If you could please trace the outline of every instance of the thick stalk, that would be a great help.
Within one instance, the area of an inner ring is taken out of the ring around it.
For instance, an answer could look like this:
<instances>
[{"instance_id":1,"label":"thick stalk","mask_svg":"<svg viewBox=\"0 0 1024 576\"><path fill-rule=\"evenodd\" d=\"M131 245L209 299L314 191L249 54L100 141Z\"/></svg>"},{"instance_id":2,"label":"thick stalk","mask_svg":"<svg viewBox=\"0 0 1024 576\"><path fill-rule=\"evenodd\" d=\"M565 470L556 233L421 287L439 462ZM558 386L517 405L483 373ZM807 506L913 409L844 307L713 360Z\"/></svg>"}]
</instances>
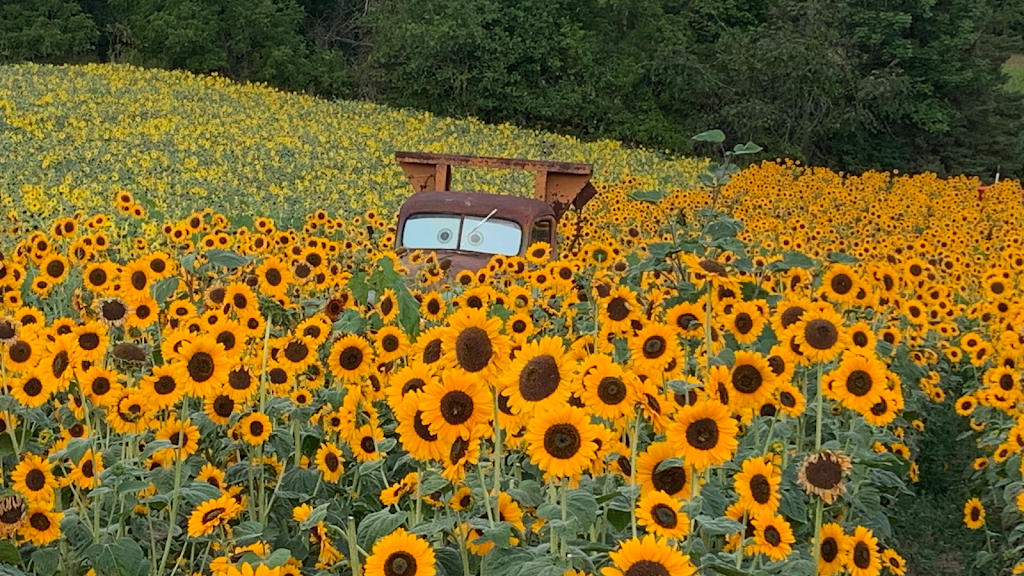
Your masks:
<instances>
[{"instance_id":1,"label":"thick stalk","mask_svg":"<svg viewBox=\"0 0 1024 576\"><path fill-rule=\"evenodd\" d=\"M501 484L503 461L503 442L502 429L499 420L499 401L497 387L493 389L494 402L494 424L495 436L493 493L500 498L501 490Z\"/></svg>"},{"instance_id":2,"label":"thick stalk","mask_svg":"<svg viewBox=\"0 0 1024 576\"><path fill-rule=\"evenodd\" d=\"M818 362L817 371L817 396L816 400L817 404L817 414L815 444L815 450L820 451L822 443L823 409L823 403L822 368L822 364Z\"/></svg>"},{"instance_id":3,"label":"thick stalk","mask_svg":"<svg viewBox=\"0 0 1024 576\"><path fill-rule=\"evenodd\" d=\"M638 440L640 417L634 410L634 421L630 436L630 471L631 505L630 511L631 515L631 531L633 539L637 537L636 508L636 498L638 490L636 490L636 456L638 449L637 444Z\"/></svg>"},{"instance_id":4,"label":"thick stalk","mask_svg":"<svg viewBox=\"0 0 1024 576\"><path fill-rule=\"evenodd\" d=\"M349 516L347 520L347 536L350 562L353 576L361 576L361 569L359 555L359 550L356 538L356 527L354 517Z\"/></svg>"},{"instance_id":5,"label":"thick stalk","mask_svg":"<svg viewBox=\"0 0 1024 576\"><path fill-rule=\"evenodd\" d=\"M483 497L483 502L486 510L489 526L492 530L495 526L495 518L491 509L490 496L487 489L487 485L482 468L482 463L478 462L476 466L479 480Z\"/></svg>"}]
</instances>

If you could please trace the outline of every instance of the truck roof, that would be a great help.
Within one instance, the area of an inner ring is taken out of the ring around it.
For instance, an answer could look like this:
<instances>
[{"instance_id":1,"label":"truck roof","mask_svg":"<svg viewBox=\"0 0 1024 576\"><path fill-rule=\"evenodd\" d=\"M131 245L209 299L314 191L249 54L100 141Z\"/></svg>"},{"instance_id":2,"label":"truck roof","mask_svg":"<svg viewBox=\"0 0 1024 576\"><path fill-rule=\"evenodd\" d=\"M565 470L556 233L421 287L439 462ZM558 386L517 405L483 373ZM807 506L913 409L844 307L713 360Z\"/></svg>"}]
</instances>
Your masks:
<instances>
[{"instance_id":1,"label":"truck roof","mask_svg":"<svg viewBox=\"0 0 1024 576\"><path fill-rule=\"evenodd\" d=\"M495 217L516 221L522 225L525 230L536 219L546 216L555 217L555 213L551 206L543 201L532 198L465 191L421 191L410 196L401 207L399 215L400 221L404 221L409 215L426 213L464 214L474 216L486 216L496 209Z\"/></svg>"}]
</instances>

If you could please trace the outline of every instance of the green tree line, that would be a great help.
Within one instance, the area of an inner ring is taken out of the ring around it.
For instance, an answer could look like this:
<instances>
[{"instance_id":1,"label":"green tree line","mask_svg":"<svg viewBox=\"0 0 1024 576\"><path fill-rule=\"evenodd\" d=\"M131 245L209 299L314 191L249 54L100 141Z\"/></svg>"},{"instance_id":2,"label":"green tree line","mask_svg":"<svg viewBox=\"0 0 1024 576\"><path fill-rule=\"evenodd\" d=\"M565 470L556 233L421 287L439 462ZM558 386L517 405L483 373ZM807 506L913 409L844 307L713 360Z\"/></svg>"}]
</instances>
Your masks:
<instances>
[{"instance_id":1,"label":"green tree line","mask_svg":"<svg viewBox=\"0 0 1024 576\"><path fill-rule=\"evenodd\" d=\"M49 62L113 61L207 72L330 98L359 98L455 116L470 116L592 138L612 138L681 155L708 152L693 147L688 135L718 127L738 140L759 142L771 157L789 157L842 170L891 169L983 176L1024 174L1024 107L1020 93L1009 90L1002 66L1013 53L1024 51L1024 4L1018 0L3 0L0 4L0 62L36 61Z\"/></svg>"}]
</instances>

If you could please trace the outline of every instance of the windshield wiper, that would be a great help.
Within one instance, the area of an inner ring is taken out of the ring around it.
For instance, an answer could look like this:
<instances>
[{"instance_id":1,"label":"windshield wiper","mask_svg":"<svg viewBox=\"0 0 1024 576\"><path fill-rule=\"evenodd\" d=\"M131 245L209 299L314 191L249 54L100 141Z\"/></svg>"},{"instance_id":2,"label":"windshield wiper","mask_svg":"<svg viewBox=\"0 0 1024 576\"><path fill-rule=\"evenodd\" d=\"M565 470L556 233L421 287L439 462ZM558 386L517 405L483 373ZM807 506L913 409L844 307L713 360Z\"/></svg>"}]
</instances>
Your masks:
<instances>
[{"instance_id":1,"label":"windshield wiper","mask_svg":"<svg viewBox=\"0 0 1024 576\"><path fill-rule=\"evenodd\" d=\"M481 226L487 222L497 211L497 209L493 209L489 214L468 232L467 231L466 236L474 232Z\"/></svg>"}]
</instances>

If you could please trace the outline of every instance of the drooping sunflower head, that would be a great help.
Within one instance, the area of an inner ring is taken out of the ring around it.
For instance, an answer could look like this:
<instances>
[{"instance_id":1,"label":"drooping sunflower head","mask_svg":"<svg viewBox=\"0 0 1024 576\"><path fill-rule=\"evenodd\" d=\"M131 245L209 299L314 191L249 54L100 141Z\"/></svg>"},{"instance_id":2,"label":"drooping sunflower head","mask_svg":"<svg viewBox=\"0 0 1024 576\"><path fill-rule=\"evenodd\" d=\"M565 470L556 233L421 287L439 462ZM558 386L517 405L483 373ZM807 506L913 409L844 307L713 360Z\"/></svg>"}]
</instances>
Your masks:
<instances>
[{"instance_id":1,"label":"drooping sunflower head","mask_svg":"<svg viewBox=\"0 0 1024 576\"><path fill-rule=\"evenodd\" d=\"M28 504L25 498L15 490L7 489L0 494L0 536L6 537L9 536L18 530L27 518L28 510Z\"/></svg>"},{"instance_id":2,"label":"drooping sunflower head","mask_svg":"<svg viewBox=\"0 0 1024 576\"><path fill-rule=\"evenodd\" d=\"M806 458L801 465L798 475L798 484L809 494L817 495L830 505L837 498L846 491L844 476L849 473L852 468L852 462L850 458L840 452L829 450L824 450Z\"/></svg>"}]
</instances>

